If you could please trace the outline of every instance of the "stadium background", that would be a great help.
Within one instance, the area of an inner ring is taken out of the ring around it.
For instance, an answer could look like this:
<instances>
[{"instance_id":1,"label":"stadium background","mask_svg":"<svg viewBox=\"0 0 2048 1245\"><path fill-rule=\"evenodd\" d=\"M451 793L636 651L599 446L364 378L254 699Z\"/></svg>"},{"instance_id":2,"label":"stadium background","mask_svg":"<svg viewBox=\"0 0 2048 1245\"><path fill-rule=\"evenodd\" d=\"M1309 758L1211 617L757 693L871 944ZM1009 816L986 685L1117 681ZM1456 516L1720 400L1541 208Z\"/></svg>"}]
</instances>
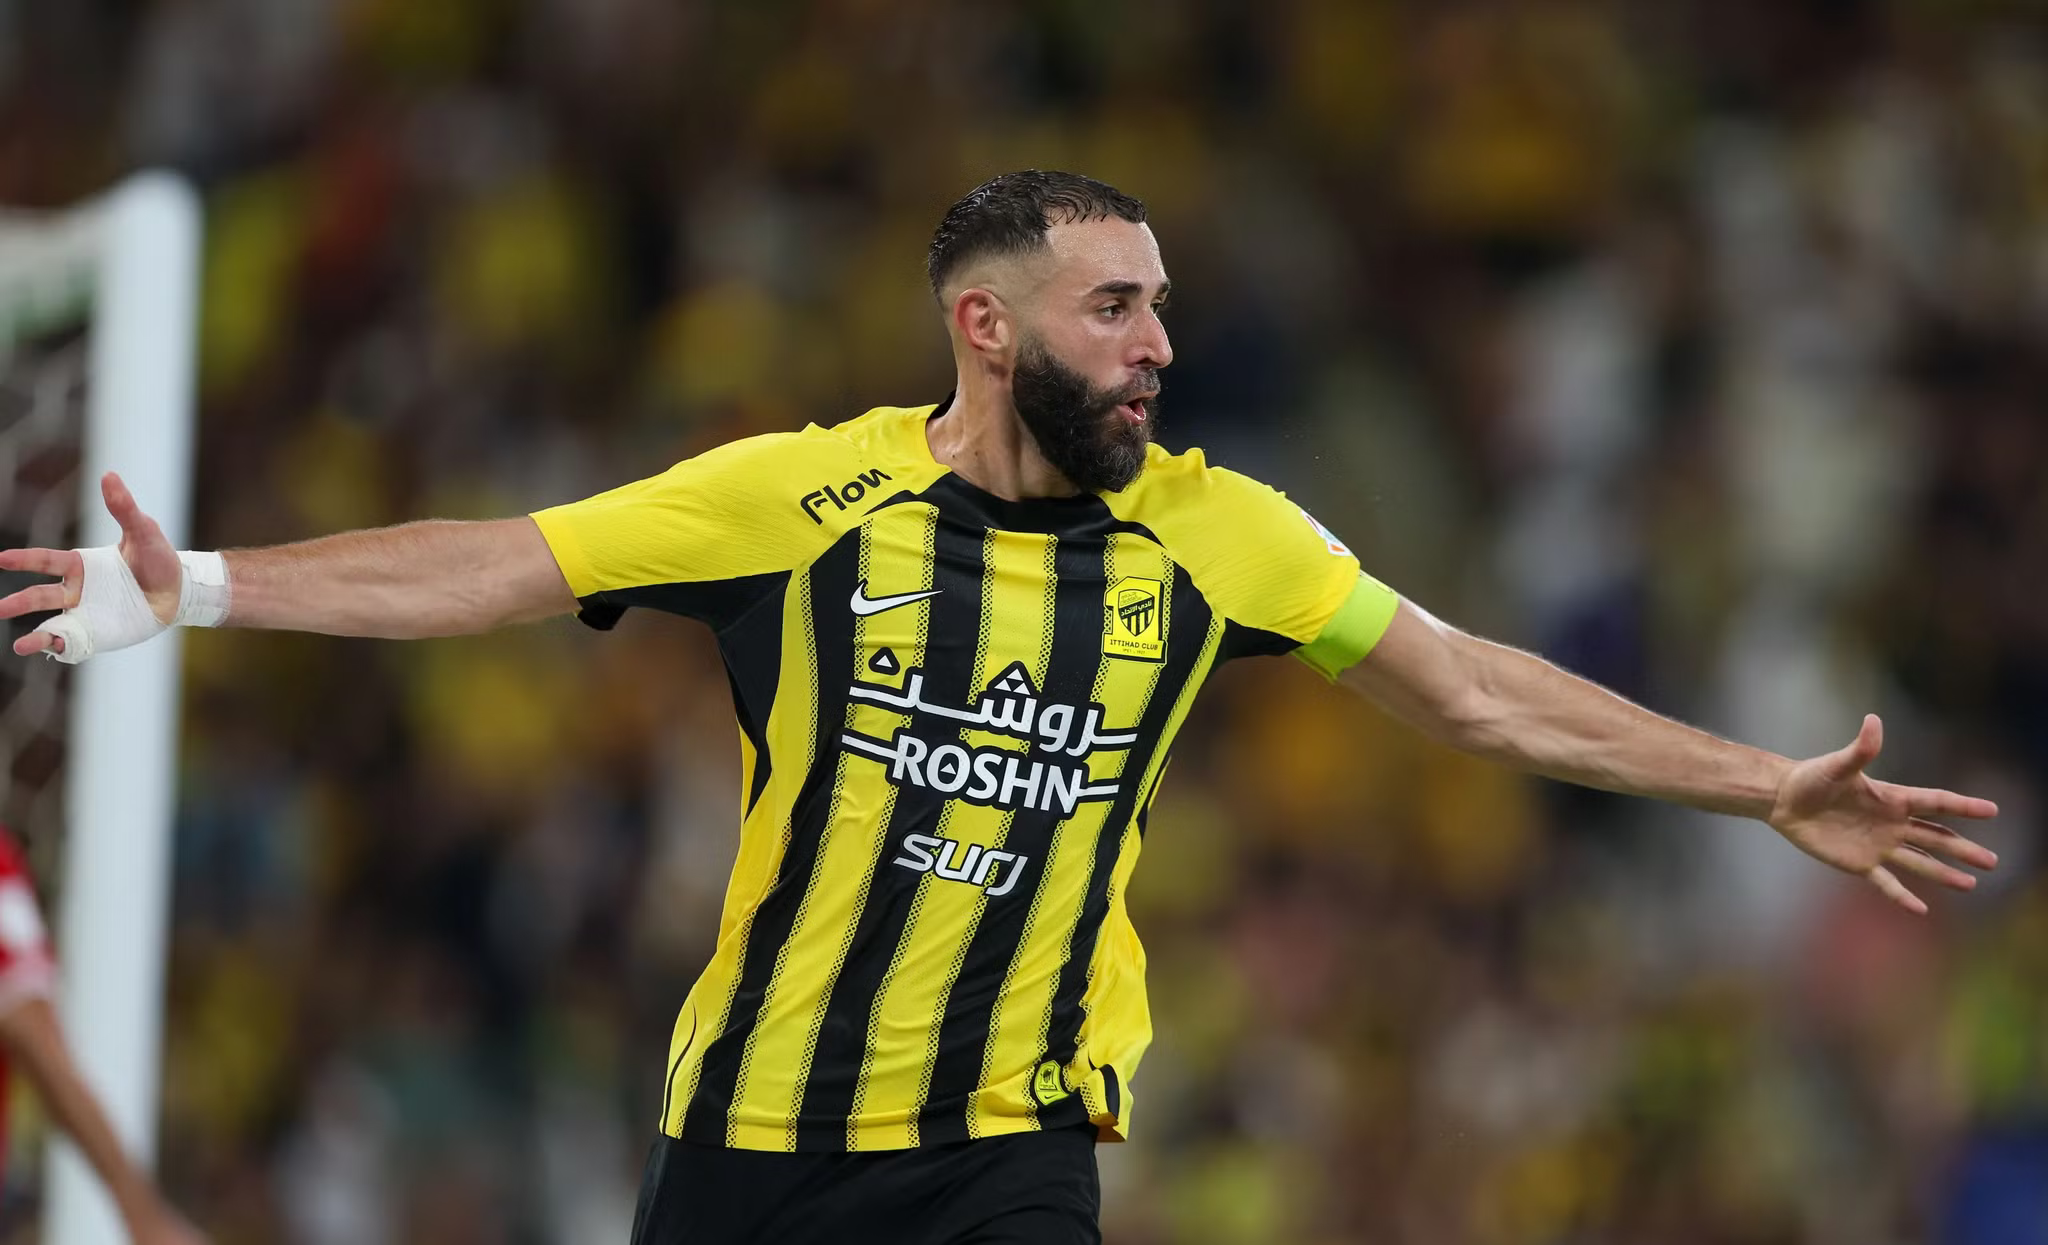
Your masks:
<instances>
[{"instance_id":1,"label":"stadium background","mask_svg":"<svg viewBox=\"0 0 2048 1245\"><path fill-rule=\"evenodd\" d=\"M1285 486L1399 589L1455 622L1534 648L1670 713L1795 754L1840 746L1867 707L1887 716L1885 773L1999 798L1999 876L1915 922L1749 826L1523 781L1420 744L1288 662L1252 663L1221 678L1184 737L1130 901L1151 956L1158 1040L1139 1077L1135 1142L1102 1150L1108 1239L1121 1245L1380 1242L1983 1243L2048 1240L2048 893L2036 847L2048 737L2048 24L2023 1L1111 0L684 3L679 0L0 0L0 202L59 206L148 163L185 170L207 202L198 545L256 544L421 516L494 517L580 496L736 436L942 397L950 371L919 263L943 207L990 173L1032 165L1081 169L1146 198L1176 286L1163 437ZM602 638L565 621L488 638L409 645L208 632L190 638L161 1154L170 1188L223 1245L623 1241L673 1011L707 952L734 839L737 746L709 637L653 615ZM4 1239L33 1240L35 1183L15 1164Z\"/></svg>"}]
</instances>

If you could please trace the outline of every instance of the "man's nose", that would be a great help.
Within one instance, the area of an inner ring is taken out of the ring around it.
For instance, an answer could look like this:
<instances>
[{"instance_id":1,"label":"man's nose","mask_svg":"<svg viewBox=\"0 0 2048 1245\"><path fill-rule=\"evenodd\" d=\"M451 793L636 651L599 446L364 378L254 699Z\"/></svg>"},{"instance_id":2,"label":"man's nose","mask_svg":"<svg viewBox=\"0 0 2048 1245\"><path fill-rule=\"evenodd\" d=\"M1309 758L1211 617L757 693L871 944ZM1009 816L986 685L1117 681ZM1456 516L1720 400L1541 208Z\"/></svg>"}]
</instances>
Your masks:
<instances>
[{"instance_id":1,"label":"man's nose","mask_svg":"<svg viewBox=\"0 0 2048 1245\"><path fill-rule=\"evenodd\" d=\"M1156 368L1164 368L1172 362L1173 353L1169 338L1163 323L1155 312L1148 311L1143 318L1142 327L1136 345L1136 357L1131 360L1134 365Z\"/></svg>"}]
</instances>

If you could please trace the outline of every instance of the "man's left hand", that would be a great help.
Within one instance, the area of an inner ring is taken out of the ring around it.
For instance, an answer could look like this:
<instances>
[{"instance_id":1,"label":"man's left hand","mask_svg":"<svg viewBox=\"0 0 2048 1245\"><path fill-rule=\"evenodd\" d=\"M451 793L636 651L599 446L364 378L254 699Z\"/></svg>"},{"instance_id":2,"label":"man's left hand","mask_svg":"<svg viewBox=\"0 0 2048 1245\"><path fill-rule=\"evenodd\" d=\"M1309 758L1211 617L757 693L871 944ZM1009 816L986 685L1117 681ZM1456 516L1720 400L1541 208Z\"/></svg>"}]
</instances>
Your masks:
<instances>
[{"instance_id":1,"label":"man's left hand","mask_svg":"<svg viewBox=\"0 0 2048 1245\"><path fill-rule=\"evenodd\" d=\"M1996 854L1931 819L1939 817L1990 818L1999 811L1993 802L1938 789L1907 787L1870 778L1864 772L1882 750L1882 723L1875 714L1866 716L1856 739L1843 749L1796 764L1782 779L1768 823L1803 851L1839 869L1866 878L1889 899L1915 914L1927 914L1927 904L1903 885L1894 870L1906 872L1956 890L1973 889L1978 879L1937 857L1988 870L1997 864Z\"/></svg>"}]
</instances>

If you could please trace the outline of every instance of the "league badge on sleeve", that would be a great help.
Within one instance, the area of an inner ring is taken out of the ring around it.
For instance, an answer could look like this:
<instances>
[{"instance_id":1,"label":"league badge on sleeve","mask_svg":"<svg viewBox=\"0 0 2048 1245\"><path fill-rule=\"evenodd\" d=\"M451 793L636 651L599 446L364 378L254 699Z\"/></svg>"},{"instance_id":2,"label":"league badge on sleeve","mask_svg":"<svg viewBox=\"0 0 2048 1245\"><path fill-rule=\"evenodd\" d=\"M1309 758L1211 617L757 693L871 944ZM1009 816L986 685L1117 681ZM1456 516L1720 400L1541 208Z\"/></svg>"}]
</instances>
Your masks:
<instances>
[{"instance_id":1,"label":"league badge on sleeve","mask_svg":"<svg viewBox=\"0 0 2048 1245\"><path fill-rule=\"evenodd\" d=\"M1353 556L1352 552L1339 538L1304 509L1298 510L1307 523L1314 529L1323 540L1329 553L1335 556Z\"/></svg>"}]
</instances>

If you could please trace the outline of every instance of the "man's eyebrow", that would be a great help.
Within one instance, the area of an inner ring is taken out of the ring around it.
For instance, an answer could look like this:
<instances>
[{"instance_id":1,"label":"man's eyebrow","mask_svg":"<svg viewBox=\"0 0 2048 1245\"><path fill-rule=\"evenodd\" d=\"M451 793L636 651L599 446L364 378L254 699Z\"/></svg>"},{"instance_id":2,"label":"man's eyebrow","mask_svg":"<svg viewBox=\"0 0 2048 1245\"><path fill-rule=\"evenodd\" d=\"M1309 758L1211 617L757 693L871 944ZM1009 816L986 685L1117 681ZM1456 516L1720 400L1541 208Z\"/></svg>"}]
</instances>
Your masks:
<instances>
[{"instance_id":1,"label":"man's eyebrow","mask_svg":"<svg viewBox=\"0 0 2048 1245\"><path fill-rule=\"evenodd\" d=\"M1144 286L1135 280L1124 279L1107 281L1093 288L1087 297L1112 296L1122 297L1142 293ZM1169 296L1172 286L1171 280L1167 280L1161 284L1157 298L1163 300Z\"/></svg>"}]
</instances>

